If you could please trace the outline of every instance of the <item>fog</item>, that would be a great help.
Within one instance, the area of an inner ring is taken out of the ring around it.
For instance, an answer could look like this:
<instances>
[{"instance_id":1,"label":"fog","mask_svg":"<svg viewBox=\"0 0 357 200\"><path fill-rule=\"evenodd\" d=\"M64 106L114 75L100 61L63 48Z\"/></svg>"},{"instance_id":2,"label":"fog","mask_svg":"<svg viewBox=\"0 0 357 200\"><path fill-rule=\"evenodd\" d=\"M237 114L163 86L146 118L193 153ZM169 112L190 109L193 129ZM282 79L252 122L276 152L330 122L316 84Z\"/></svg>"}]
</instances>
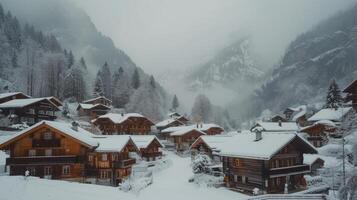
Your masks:
<instances>
[{"instance_id":1,"label":"fog","mask_svg":"<svg viewBox=\"0 0 357 200\"><path fill-rule=\"evenodd\" d=\"M251 36L254 51L264 67L270 67L278 62L287 46L297 35L307 30L322 20L351 5L355 0L271 0L267 1L253 0L179 0L175 1L167 0L151 0L147 1L133 0L108 0L104 1L94 0L72 0L88 13L99 30L112 38L117 46L122 49L140 66L148 73L159 74L175 69L175 71L189 69L205 61L213 56L215 52L237 39L244 36Z\"/></svg>"}]
</instances>

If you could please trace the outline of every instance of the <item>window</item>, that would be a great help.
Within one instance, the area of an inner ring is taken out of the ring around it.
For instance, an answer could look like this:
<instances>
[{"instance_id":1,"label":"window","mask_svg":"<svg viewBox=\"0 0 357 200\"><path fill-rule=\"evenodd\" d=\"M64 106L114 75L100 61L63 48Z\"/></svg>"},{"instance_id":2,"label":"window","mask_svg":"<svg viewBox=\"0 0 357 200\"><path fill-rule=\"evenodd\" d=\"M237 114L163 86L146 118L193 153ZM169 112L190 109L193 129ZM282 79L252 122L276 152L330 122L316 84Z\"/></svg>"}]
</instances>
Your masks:
<instances>
[{"instance_id":1,"label":"window","mask_svg":"<svg viewBox=\"0 0 357 200\"><path fill-rule=\"evenodd\" d=\"M46 149L45 152L45 156L52 156L52 149Z\"/></svg>"},{"instance_id":2,"label":"window","mask_svg":"<svg viewBox=\"0 0 357 200\"><path fill-rule=\"evenodd\" d=\"M62 175L70 175L70 166L68 165L66 165L62 167Z\"/></svg>"},{"instance_id":3,"label":"window","mask_svg":"<svg viewBox=\"0 0 357 200\"><path fill-rule=\"evenodd\" d=\"M32 156L36 156L36 150L34 149L30 149L28 153L30 157Z\"/></svg>"},{"instance_id":4,"label":"window","mask_svg":"<svg viewBox=\"0 0 357 200\"><path fill-rule=\"evenodd\" d=\"M104 171L100 171L100 178L103 179L107 179L111 178L111 174L110 171L106 171L102 170Z\"/></svg>"},{"instance_id":5,"label":"window","mask_svg":"<svg viewBox=\"0 0 357 200\"><path fill-rule=\"evenodd\" d=\"M242 183L245 184L247 182L247 178L244 176L242 176Z\"/></svg>"},{"instance_id":6,"label":"window","mask_svg":"<svg viewBox=\"0 0 357 200\"><path fill-rule=\"evenodd\" d=\"M46 111L46 114L50 116L53 116L53 111Z\"/></svg>"},{"instance_id":7,"label":"window","mask_svg":"<svg viewBox=\"0 0 357 200\"><path fill-rule=\"evenodd\" d=\"M44 139L47 140L51 140L52 138L52 133L50 132L45 132L44 135Z\"/></svg>"},{"instance_id":8,"label":"window","mask_svg":"<svg viewBox=\"0 0 357 200\"><path fill-rule=\"evenodd\" d=\"M45 166L44 169L44 175L47 176L52 175L52 168L48 166Z\"/></svg>"},{"instance_id":9,"label":"window","mask_svg":"<svg viewBox=\"0 0 357 200\"><path fill-rule=\"evenodd\" d=\"M33 109L29 109L28 112L30 114L35 114L35 110Z\"/></svg>"},{"instance_id":10,"label":"window","mask_svg":"<svg viewBox=\"0 0 357 200\"><path fill-rule=\"evenodd\" d=\"M91 155L88 156L88 161L91 162L93 161L93 156Z\"/></svg>"},{"instance_id":11,"label":"window","mask_svg":"<svg viewBox=\"0 0 357 200\"><path fill-rule=\"evenodd\" d=\"M43 115L44 114L46 113L42 110L39 110L38 113Z\"/></svg>"},{"instance_id":12,"label":"window","mask_svg":"<svg viewBox=\"0 0 357 200\"><path fill-rule=\"evenodd\" d=\"M101 158L103 162L104 161L107 161L107 154L102 154Z\"/></svg>"},{"instance_id":13,"label":"window","mask_svg":"<svg viewBox=\"0 0 357 200\"><path fill-rule=\"evenodd\" d=\"M113 153L112 156L112 161L116 161L118 159L118 155L115 153Z\"/></svg>"},{"instance_id":14,"label":"window","mask_svg":"<svg viewBox=\"0 0 357 200\"><path fill-rule=\"evenodd\" d=\"M238 176L236 175L234 175L234 182L238 182Z\"/></svg>"},{"instance_id":15,"label":"window","mask_svg":"<svg viewBox=\"0 0 357 200\"><path fill-rule=\"evenodd\" d=\"M239 159L234 159L233 166L235 167L239 167L243 166L243 161Z\"/></svg>"}]
</instances>

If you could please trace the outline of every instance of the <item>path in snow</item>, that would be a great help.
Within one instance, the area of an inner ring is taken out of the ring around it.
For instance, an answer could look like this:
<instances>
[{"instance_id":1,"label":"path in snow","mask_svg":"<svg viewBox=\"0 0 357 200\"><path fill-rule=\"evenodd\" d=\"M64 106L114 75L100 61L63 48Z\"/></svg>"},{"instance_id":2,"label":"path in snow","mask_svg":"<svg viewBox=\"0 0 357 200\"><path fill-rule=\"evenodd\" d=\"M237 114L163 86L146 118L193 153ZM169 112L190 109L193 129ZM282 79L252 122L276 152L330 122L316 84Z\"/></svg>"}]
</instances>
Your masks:
<instances>
[{"instance_id":1,"label":"path in snow","mask_svg":"<svg viewBox=\"0 0 357 200\"><path fill-rule=\"evenodd\" d=\"M224 188L204 188L188 182L192 174L190 166L190 158L182 158L176 155L171 152L167 152L168 159L172 160L172 165L168 168L160 172L154 174L154 183L137 194L121 192L118 188L112 187L86 184L74 183L63 181L48 180L30 177L26 180L20 176L0 176L0 200L27 200L31 199L42 200L61 200L65 199L88 200L96 200L100 199L113 200L156 200L160 199L181 200L195 200L199 199L212 200L230 200L234 199L237 200L244 199L248 196L239 193L233 192Z\"/></svg>"}]
</instances>

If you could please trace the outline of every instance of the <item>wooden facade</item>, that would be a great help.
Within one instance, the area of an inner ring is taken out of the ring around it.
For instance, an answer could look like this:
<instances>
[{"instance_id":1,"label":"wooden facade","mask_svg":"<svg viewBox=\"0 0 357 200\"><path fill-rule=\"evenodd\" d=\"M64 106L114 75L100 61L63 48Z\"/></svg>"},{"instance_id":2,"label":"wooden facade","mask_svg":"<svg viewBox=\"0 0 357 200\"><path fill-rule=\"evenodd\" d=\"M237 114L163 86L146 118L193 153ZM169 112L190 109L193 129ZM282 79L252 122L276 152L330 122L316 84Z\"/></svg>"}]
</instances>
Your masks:
<instances>
[{"instance_id":1,"label":"wooden facade","mask_svg":"<svg viewBox=\"0 0 357 200\"><path fill-rule=\"evenodd\" d=\"M129 116L127 117L123 116L126 114L123 114L122 118L126 117L125 120L121 121L118 123L108 117L108 118L103 116L96 119L93 123L95 125L102 131L102 134L107 135L146 135L150 133L151 131L151 127L155 124L145 117ZM117 114L115 115L119 115L121 114Z\"/></svg>"},{"instance_id":2,"label":"wooden facade","mask_svg":"<svg viewBox=\"0 0 357 200\"><path fill-rule=\"evenodd\" d=\"M53 121L57 118L56 113L60 109L46 98L38 98L36 99L28 99L12 100L0 105L0 109L2 110L2 114L6 116L10 116L12 124L16 124L20 123L25 122L29 125L32 125L43 120L49 120ZM31 103L25 103L21 105L19 104L12 104L13 101L22 101L31 100Z\"/></svg>"},{"instance_id":3,"label":"wooden facade","mask_svg":"<svg viewBox=\"0 0 357 200\"><path fill-rule=\"evenodd\" d=\"M84 170L87 153L93 151L94 147L70 136L63 132L50 126L46 123L42 123L31 129L16 137L7 142L0 144L0 149L8 151L10 155L10 157L6 159L6 165L10 166L10 175L25 175L25 171L28 170L31 176L35 176L48 179L61 179L75 181L83 181L84 175Z\"/></svg>"},{"instance_id":4,"label":"wooden facade","mask_svg":"<svg viewBox=\"0 0 357 200\"><path fill-rule=\"evenodd\" d=\"M140 153L142 158L147 161L153 161L157 160L157 159L162 157L162 151L159 149L164 147L163 146L156 137L155 139L151 141L149 145L146 147L140 148Z\"/></svg>"},{"instance_id":5,"label":"wooden facade","mask_svg":"<svg viewBox=\"0 0 357 200\"><path fill-rule=\"evenodd\" d=\"M190 130L184 131L184 133L180 134L175 134L175 132L171 133L169 139L173 144L174 142L175 147L177 151L184 151L189 149L192 144L196 141L196 139L203 135L205 135L206 134L196 129L192 129Z\"/></svg>"},{"instance_id":6,"label":"wooden facade","mask_svg":"<svg viewBox=\"0 0 357 200\"><path fill-rule=\"evenodd\" d=\"M289 191L297 191L305 188L306 184L303 175L310 172L310 166L303 164L303 152L313 153L317 153L316 151L300 139L295 139L282 148L269 159L250 158L235 156L223 156L223 170L225 174L225 180L227 187L252 194L253 188L258 188L261 192L272 193L284 193L285 184L288 184Z\"/></svg>"},{"instance_id":7,"label":"wooden facade","mask_svg":"<svg viewBox=\"0 0 357 200\"><path fill-rule=\"evenodd\" d=\"M112 106L112 101L103 96L102 96L95 98L84 101L82 102L85 104L100 104L110 107Z\"/></svg>"},{"instance_id":8,"label":"wooden facade","mask_svg":"<svg viewBox=\"0 0 357 200\"><path fill-rule=\"evenodd\" d=\"M316 147L320 147L323 146L328 143L328 135L330 134L332 134L336 131L336 127L329 127L323 124L313 124L313 125L306 127L302 128L301 131L302 132L308 134L307 140Z\"/></svg>"},{"instance_id":9,"label":"wooden facade","mask_svg":"<svg viewBox=\"0 0 357 200\"><path fill-rule=\"evenodd\" d=\"M201 130L204 132L208 135L218 135L223 133L221 132L225 131L220 127L210 127L212 128L208 128L207 130Z\"/></svg>"},{"instance_id":10,"label":"wooden facade","mask_svg":"<svg viewBox=\"0 0 357 200\"><path fill-rule=\"evenodd\" d=\"M136 163L136 158L131 158L129 154L132 152L140 153L138 149L131 139L130 139L120 151L112 151L114 150L106 151L95 151L88 154L87 158L85 174L85 178L86 182L107 185L111 185L116 186L120 183L125 179L130 176L132 170L132 166Z\"/></svg>"},{"instance_id":11,"label":"wooden facade","mask_svg":"<svg viewBox=\"0 0 357 200\"><path fill-rule=\"evenodd\" d=\"M12 93L4 93L0 94L0 104L3 103L16 99L26 99L30 98L30 97L20 92L16 92Z\"/></svg>"},{"instance_id":12,"label":"wooden facade","mask_svg":"<svg viewBox=\"0 0 357 200\"><path fill-rule=\"evenodd\" d=\"M343 91L345 94L346 92L345 102L351 102L352 104L352 106L355 110L357 107L357 80L355 80L347 86Z\"/></svg>"},{"instance_id":13,"label":"wooden facade","mask_svg":"<svg viewBox=\"0 0 357 200\"><path fill-rule=\"evenodd\" d=\"M83 117L84 116L88 117L90 119L94 119L98 117L99 116L104 115L109 112L110 108L104 105L100 104L93 105L91 106L86 106L89 104L79 104L77 108L78 115Z\"/></svg>"}]
</instances>

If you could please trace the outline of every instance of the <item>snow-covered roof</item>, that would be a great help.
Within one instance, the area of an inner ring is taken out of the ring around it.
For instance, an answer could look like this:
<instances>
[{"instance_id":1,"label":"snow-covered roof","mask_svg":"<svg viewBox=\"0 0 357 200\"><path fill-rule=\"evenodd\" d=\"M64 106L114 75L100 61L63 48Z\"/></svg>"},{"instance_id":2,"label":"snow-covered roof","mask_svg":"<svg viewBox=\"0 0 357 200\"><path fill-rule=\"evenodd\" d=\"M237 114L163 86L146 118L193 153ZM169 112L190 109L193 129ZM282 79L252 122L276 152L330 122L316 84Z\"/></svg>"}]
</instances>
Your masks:
<instances>
[{"instance_id":1,"label":"snow-covered roof","mask_svg":"<svg viewBox=\"0 0 357 200\"><path fill-rule=\"evenodd\" d=\"M226 143L234 137L235 136L229 135L214 135L210 136L206 135L203 135L199 137L192 145L193 146L197 141L201 139L210 149L215 151L219 152L221 149L225 144Z\"/></svg>"},{"instance_id":2,"label":"snow-covered roof","mask_svg":"<svg viewBox=\"0 0 357 200\"><path fill-rule=\"evenodd\" d=\"M26 96L30 98L30 96L26 95L21 92L10 92L8 93L1 93L0 95L0 99L12 96L19 94L24 94L22 95Z\"/></svg>"},{"instance_id":3,"label":"snow-covered roof","mask_svg":"<svg viewBox=\"0 0 357 200\"><path fill-rule=\"evenodd\" d=\"M166 119L162 121L157 123L156 126L157 127L164 127L176 121L180 123L182 124L180 125L184 125L183 123L174 118L169 118L171 119Z\"/></svg>"},{"instance_id":4,"label":"snow-covered roof","mask_svg":"<svg viewBox=\"0 0 357 200\"><path fill-rule=\"evenodd\" d=\"M95 139L91 138L95 135L88 131L79 127L77 131L75 131L70 123L57 122L53 121L44 121L46 120L39 122L34 125L15 134L10 137L7 138L0 143L0 146L32 130L33 129L38 127L42 125L46 125L55 129L67 135L88 145L88 146L95 147L99 144L98 143Z\"/></svg>"},{"instance_id":5,"label":"snow-covered roof","mask_svg":"<svg viewBox=\"0 0 357 200\"><path fill-rule=\"evenodd\" d=\"M112 102L112 101L104 96L101 96L94 98L83 101L83 103L85 103L93 101L100 99L104 99L110 102Z\"/></svg>"},{"instance_id":6,"label":"snow-covered roof","mask_svg":"<svg viewBox=\"0 0 357 200\"><path fill-rule=\"evenodd\" d=\"M132 135L130 136L135 144L138 148L146 148L155 140L157 140L162 147L164 147L164 146L159 140L156 136L152 135Z\"/></svg>"},{"instance_id":7,"label":"snow-covered roof","mask_svg":"<svg viewBox=\"0 0 357 200\"><path fill-rule=\"evenodd\" d=\"M174 132L172 132L171 131L170 136L181 136L187 134L187 133L192 131L196 131L200 133L202 134L200 135L205 135L207 134L198 129L190 127L185 127L187 128L183 128L178 130Z\"/></svg>"},{"instance_id":8,"label":"snow-covered roof","mask_svg":"<svg viewBox=\"0 0 357 200\"><path fill-rule=\"evenodd\" d=\"M108 106L101 104L86 104L80 103L79 106L86 110L89 109L91 109L98 106L102 106L107 108L110 109Z\"/></svg>"},{"instance_id":9,"label":"snow-covered roof","mask_svg":"<svg viewBox=\"0 0 357 200\"><path fill-rule=\"evenodd\" d=\"M348 93L352 91L352 89L356 86L357 82L357 80L353 80L350 84L347 85L345 89L343 89L344 94L345 93Z\"/></svg>"},{"instance_id":10,"label":"snow-covered roof","mask_svg":"<svg viewBox=\"0 0 357 200\"><path fill-rule=\"evenodd\" d=\"M0 104L0 108L20 108L36 103L40 101L45 100L52 104L53 105L57 108L57 106L49 100L46 98L30 98L28 99L14 99L4 103Z\"/></svg>"},{"instance_id":11,"label":"snow-covered roof","mask_svg":"<svg viewBox=\"0 0 357 200\"><path fill-rule=\"evenodd\" d=\"M136 113L127 113L123 114L111 113L107 113L107 114L100 116L96 119L92 121L96 121L98 119L110 119L113 123L118 124L122 123L123 122L132 117L139 118L146 118L146 117L140 114Z\"/></svg>"},{"instance_id":12,"label":"snow-covered roof","mask_svg":"<svg viewBox=\"0 0 357 200\"><path fill-rule=\"evenodd\" d=\"M211 128L219 128L223 130L223 128L218 125L211 123L209 124L202 124L186 126L170 127L163 130L161 131L164 133L170 133L175 132L180 130L195 129L199 130L200 131L206 131L210 129Z\"/></svg>"},{"instance_id":13,"label":"snow-covered roof","mask_svg":"<svg viewBox=\"0 0 357 200\"><path fill-rule=\"evenodd\" d=\"M93 139L95 139L99 144L99 145L95 150L95 151L100 152L121 152L130 140L130 136L128 135L107 135L105 136L94 136Z\"/></svg>"},{"instance_id":14,"label":"snow-covered roof","mask_svg":"<svg viewBox=\"0 0 357 200\"><path fill-rule=\"evenodd\" d=\"M261 140L256 141L256 135L253 133L246 133L238 134L233 137L227 142L223 146L222 144L220 155L223 156L238 157L242 158L255 159L268 160L272 158L275 154L285 146L295 139L299 139L310 148L313 153L317 153L317 150L307 141L298 135L293 133L287 133L289 132L283 133L279 132L273 133L269 132L269 133L263 132Z\"/></svg>"},{"instance_id":15,"label":"snow-covered roof","mask_svg":"<svg viewBox=\"0 0 357 200\"><path fill-rule=\"evenodd\" d=\"M353 107L344 107L342 108L335 109L333 108L328 108L322 109L309 118L308 121L317 121L324 120L337 121L341 121L342 117L346 115L352 108Z\"/></svg>"},{"instance_id":16,"label":"snow-covered roof","mask_svg":"<svg viewBox=\"0 0 357 200\"><path fill-rule=\"evenodd\" d=\"M305 105L301 106L300 106L296 108L294 108L298 110L294 112L298 112L293 116L292 120L295 121L299 119L301 117L305 115L307 111L307 107Z\"/></svg>"},{"instance_id":17,"label":"snow-covered roof","mask_svg":"<svg viewBox=\"0 0 357 200\"><path fill-rule=\"evenodd\" d=\"M316 160L321 159L320 156L321 155L315 154L303 154L303 163L309 165L313 164Z\"/></svg>"},{"instance_id":18,"label":"snow-covered roof","mask_svg":"<svg viewBox=\"0 0 357 200\"><path fill-rule=\"evenodd\" d=\"M288 131L298 131L299 129L298 125L294 122L257 122L255 126L253 128L257 127L258 126L262 127L264 130L265 131L269 132ZM278 124L281 123L281 126Z\"/></svg>"}]
</instances>

